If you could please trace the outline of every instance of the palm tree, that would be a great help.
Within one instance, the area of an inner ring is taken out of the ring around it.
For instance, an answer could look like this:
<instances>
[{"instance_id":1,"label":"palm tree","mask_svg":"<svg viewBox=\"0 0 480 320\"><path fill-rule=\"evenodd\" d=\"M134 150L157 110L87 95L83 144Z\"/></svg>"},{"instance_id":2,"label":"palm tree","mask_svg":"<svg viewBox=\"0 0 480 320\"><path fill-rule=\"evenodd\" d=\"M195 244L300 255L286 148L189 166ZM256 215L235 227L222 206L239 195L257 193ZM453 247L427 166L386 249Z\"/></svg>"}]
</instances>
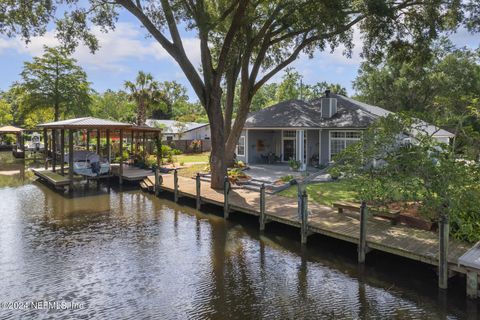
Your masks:
<instances>
[{"instance_id":1,"label":"palm tree","mask_svg":"<svg viewBox=\"0 0 480 320\"><path fill-rule=\"evenodd\" d=\"M147 109L157 106L163 97L163 93L160 89L159 83L153 79L153 77L150 73L146 73L140 70L134 83L130 81L125 81L124 86L130 93L129 96L130 100L135 101L137 105L137 126L145 125L147 113Z\"/></svg>"}]
</instances>

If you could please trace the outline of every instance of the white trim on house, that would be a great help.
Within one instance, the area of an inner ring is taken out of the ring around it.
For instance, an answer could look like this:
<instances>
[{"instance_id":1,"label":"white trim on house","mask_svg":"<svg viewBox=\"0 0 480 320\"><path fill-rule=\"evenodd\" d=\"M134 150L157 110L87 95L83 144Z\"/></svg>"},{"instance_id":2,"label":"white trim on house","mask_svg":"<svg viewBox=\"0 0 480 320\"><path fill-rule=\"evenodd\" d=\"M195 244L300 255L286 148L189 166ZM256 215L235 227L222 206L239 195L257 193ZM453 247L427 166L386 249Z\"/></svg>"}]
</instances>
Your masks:
<instances>
[{"instance_id":1,"label":"white trim on house","mask_svg":"<svg viewBox=\"0 0 480 320\"><path fill-rule=\"evenodd\" d=\"M319 132L319 142L318 159L318 164L319 166L322 161L322 151L321 153L322 147L322 131L324 130L320 129Z\"/></svg>"},{"instance_id":2,"label":"white trim on house","mask_svg":"<svg viewBox=\"0 0 480 320\"><path fill-rule=\"evenodd\" d=\"M240 136L238 142L236 146L236 155L238 156L245 157L246 155L246 136ZM243 150L243 154L240 154L238 151L239 148L238 147L243 137L243 145L244 149Z\"/></svg>"},{"instance_id":3,"label":"white trim on house","mask_svg":"<svg viewBox=\"0 0 480 320\"><path fill-rule=\"evenodd\" d=\"M329 162L332 162L331 143L332 139L334 140L353 141L359 141L361 138L362 134L362 130L330 130L328 136L328 142L329 158ZM360 133L360 138L347 138L346 136L343 138L332 138L332 132L333 133L337 133L339 132L344 133L351 132ZM345 146L346 148L346 143Z\"/></svg>"},{"instance_id":4,"label":"white trim on house","mask_svg":"<svg viewBox=\"0 0 480 320\"><path fill-rule=\"evenodd\" d=\"M289 141L293 140L295 145L293 149L295 154L294 153L293 158L297 159L297 147L296 143L297 137L297 131L296 129L290 130L281 129L281 149L282 153L281 154L281 158L280 162L288 162L289 160L290 159L285 160L284 147L284 142L285 140L289 140ZM285 137L284 134L285 131L293 131L295 132L295 136L291 137Z\"/></svg>"},{"instance_id":5,"label":"white trim on house","mask_svg":"<svg viewBox=\"0 0 480 320\"><path fill-rule=\"evenodd\" d=\"M248 157L249 149L249 130L247 129L245 129L245 138L246 136L245 145L245 163L248 163L249 161Z\"/></svg>"}]
</instances>

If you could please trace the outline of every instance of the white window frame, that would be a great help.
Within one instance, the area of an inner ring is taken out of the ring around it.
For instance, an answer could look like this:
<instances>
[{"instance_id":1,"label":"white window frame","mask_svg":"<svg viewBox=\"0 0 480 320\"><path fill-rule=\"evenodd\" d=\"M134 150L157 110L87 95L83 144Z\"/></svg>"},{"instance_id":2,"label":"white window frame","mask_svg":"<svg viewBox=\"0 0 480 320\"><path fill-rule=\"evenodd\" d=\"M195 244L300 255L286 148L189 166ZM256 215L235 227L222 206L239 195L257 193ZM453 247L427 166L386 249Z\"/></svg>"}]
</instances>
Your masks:
<instances>
[{"instance_id":1,"label":"white window frame","mask_svg":"<svg viewBox=\"0 0 480 320\"><path fill-rule=\"evenodd\" d=\"M245 135L241 135L243 136L240 136L239 140L236 146L236 155L238 156L245 157L246 155L246 139ZM240 142L243 138L243 145L244 149L243 150L243 154L241 154L238 152L239 148L238 148L240 144Z\"/></svg>"},{"instance_id":2,"label":"white window frame","mask_svg":"<svg viewBox=\"0 0 480 320\"><path fill-rule=\"evenodd\" d=\"M346 141L360 141L362 137L362 131L360 130L333 130L329 132L329 140L328 144L329 150L329 161L331 162L333 161L332 157L331 146L332 140L340 141L344 141L344 146L343 151L346 147ZM346 136L348 131L349 134L351 132L360 133L360 137L358 138L347 138ZM340 138L332 137L333 132L334 133L344 133L345 137Z\"/></svg>"},{"instance_id":3,"label":"white window frame","mask_svg":"<svg viewBox=\"0 0 480 320\"><path fill-rule=\"evenodd\" d=\"M297 148L296 144L297 136L297 130L286 130L282 129L281 132L281 157L280 162L287 162L290 160L288 159L284 160L284 141L287 140L293 140L295 144L294 148L295 156L294 158L296 159ZM295 136L284 136L284 134L286 131L295 132Z\"/></svg>"}]
</instances>

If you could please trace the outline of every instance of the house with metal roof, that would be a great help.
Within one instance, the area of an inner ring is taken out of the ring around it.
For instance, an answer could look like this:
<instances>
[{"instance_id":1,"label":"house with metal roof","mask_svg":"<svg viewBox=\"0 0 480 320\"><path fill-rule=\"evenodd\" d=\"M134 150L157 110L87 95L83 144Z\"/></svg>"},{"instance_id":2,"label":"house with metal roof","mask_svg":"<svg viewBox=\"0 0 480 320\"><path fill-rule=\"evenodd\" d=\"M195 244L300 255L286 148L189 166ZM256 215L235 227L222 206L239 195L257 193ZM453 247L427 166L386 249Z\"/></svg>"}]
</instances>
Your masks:
<instances>
[{"instance_id":1,"label":"house with metal roof","mask_svg":"<svg viewBox=\"0 0 480 320\"><path fill-rule=\"evenodd\" d=\"M334 156L348 146L361 138L362 132L379 118L387 116L391 112L382 108L366 104L344 96L331 93L327 90L324 96L310 101L292 100L284 101L267 108L249 114L238 143L236 151L237 159L251 164L260 163L286 162L290 159L295 159L306 165L325 165L332 161ZM454 135L447 131L425 123L422 130L432 134L437 140L448 143Z\"/></svg>"},{"instance_id":2,"label":"house with metal roof","mask_svg":"<svg viewBox=\"0 0 480 320\"><path fill-rule=\"evenodd\" d=\"M151 127L155 127L162 128L162 134L163 140L171 141L182 140L206 140L210 139L210 127L208 123L184 122L174 120L170 120L146 119L146 125Z\"/></svg>"}]
</instances>

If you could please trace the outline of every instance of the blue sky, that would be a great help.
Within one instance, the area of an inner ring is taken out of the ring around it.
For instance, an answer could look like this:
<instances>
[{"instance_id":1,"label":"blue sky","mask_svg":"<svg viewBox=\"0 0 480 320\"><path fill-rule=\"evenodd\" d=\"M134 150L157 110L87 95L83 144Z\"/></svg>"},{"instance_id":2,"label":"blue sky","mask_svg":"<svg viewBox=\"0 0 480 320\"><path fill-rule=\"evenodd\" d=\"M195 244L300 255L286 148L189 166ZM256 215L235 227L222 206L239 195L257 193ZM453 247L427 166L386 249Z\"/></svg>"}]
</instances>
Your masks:
<instances>
[{"instance_id":1,"label":"blue sky","mask_svg":"<svg viewBox=\"0 0 480 320\"><path fill-rule=\"evenodd\" d=\"M154 39L148 38L146 33L134 18L125 13L121 15L115 31L106 34L95 30L101 46L100 50L95 54L91 54L88 49L82 46L78 48L74 56L87 73L93 88L100 92L110 89L116 90L122 88L124 80L133 80L140 69L152 73L158 81L174 80L183 84L188 88L190 99L194 101L196 97L182 71ZM308 84L323 81L338 83L346 87L349 94L353 93L352 84L361 61L359 54L361 50L361 40L358 34L354 34L354 41L356 45L353 52L352 58L347 58L342 55L343 48L338 48L333 52L318 52L312 60L303 55L291 65L303 75L304 83ZM19 80L19 74L22 70L23 62L31 60L33 56L42 55L43 45L53 46L57 43L52 28L44 36L33 39L27 47L21 39L0 37L0 90L8 89L13 81ZM195 64L199 66L200 60L199 43L194 34L183 31L184 43L188 55ZM474 48L479 46L479 37L470 34L463 29L450 37L457 46L468 46ZM283 73L280 73L270 81L279 81Z\"/></svg>"}]
</instances>

